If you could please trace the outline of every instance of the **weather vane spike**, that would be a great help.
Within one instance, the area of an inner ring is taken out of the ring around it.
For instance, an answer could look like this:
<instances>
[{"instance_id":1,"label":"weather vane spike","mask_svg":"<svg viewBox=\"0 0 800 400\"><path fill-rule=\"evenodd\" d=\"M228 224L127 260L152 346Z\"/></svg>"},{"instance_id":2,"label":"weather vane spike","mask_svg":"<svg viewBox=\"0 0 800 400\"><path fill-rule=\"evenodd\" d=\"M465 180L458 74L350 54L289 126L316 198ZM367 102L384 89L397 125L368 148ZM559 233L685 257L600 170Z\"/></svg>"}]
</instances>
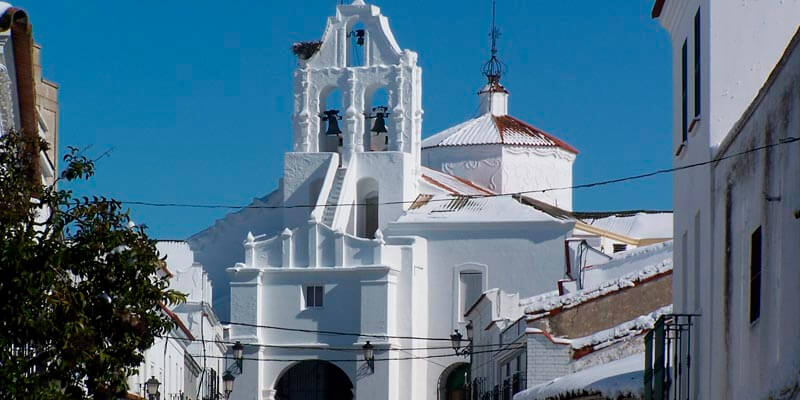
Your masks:
<instances>
[{"instance_id":1,"label":"weather vane spike","mask_svg":"<svg viewBox=\"0 0 800 400\"><path fill-rule=\"evenodd\" d=\"M504 67L503 63L497 58L497 49L496 44L497 40L500 36L500 32L496 25L496 0L492 0L492 21L491 30L489 35L491 40L491 55L489 61L485 63L482 69L483 74L485 75L491 84L498 84Z\"/></svg>"}]
</instances>

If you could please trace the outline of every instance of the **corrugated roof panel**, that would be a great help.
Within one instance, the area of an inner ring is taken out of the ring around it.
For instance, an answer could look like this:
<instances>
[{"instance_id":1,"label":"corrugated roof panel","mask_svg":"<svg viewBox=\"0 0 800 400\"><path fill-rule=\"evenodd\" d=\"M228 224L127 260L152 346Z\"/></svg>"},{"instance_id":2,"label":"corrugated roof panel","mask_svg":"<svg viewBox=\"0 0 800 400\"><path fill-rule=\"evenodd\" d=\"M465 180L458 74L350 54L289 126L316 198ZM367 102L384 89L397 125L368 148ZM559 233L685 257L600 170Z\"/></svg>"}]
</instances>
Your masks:
<instances>
[{"instance_id":1,"label":"corrugated roof panel","mask_svg":"<svg viewBox=\"0 0 800 400\"><path fill-rule=\"evenodd\" d=\"M452 194L469 195L484 195L493 194L493 192L465 179L460 178L438 171L423 166L422 178L434 185L443 189Z\"/></svg>"},{"instance_id":2,"label":"corrugated roof panel","mask_svg":"<svg viewBox=\"0 0 800 400\"><path fill-rule=\"evenodd\" d=\"M508 115L496 116L488 113L447 129L426 139L422 143L422 148L428 148L442 146L456 146L498 144L522 146L558 147L573 153L578 152L575 148L555 137L544 132L518 119Z\"/></svg>"}]
</instances>

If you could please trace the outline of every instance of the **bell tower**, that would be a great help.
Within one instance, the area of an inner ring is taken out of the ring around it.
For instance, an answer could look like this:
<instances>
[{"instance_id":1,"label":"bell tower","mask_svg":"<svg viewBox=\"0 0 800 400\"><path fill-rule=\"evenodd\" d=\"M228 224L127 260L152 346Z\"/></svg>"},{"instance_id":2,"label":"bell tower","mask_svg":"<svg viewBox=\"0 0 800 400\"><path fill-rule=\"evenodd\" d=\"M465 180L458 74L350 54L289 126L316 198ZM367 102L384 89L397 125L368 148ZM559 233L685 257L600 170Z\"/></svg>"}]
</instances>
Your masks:
<instances>
[{"instance_id":1,"label":"bell tower","mask_svg":"<svg viewBox=\"0 0 800 400\"><path fill-rule=\"evenodd\" d=\"M388 20L376 6L356 0L349 4L337 5L335 16L329 17L321 41L295 43L293 50L298 59L298 66L294 72L293 129L293 151L285 155L283 188L285 205L314 205L310 212L304 207L285 210L284 219L287 226L296 226L306 222L323 225L335 231L371 239L390 222L396 220L417 194L420 173L422 109L421 92L421 69L417 64L417 53L399 47L390 29Z\"/></svg>"},{"instance_id":2,"label":"bell tower","mask_svg":"<svg viewBox=\"0 0 800 400\"><path fill-rule=\"evenodd\" d=\"M417 53L400 49L389 27L388 19L380 13L380 9L361 0L356 0L351 4L337 6L335 16L329 18L321 41L297 43L292 47L299 60L294 75L294 93L293 124L295 152L339 152L341 159L341 166L348 167L355 153L377 151L407 152L419 164L422 120L421 93L421 69L417 65ZM373 104L373 98L379 90L385 93L386 104ZM332 92L338 92L340 104L327 104Z\"/></svg>"}]
</instances>

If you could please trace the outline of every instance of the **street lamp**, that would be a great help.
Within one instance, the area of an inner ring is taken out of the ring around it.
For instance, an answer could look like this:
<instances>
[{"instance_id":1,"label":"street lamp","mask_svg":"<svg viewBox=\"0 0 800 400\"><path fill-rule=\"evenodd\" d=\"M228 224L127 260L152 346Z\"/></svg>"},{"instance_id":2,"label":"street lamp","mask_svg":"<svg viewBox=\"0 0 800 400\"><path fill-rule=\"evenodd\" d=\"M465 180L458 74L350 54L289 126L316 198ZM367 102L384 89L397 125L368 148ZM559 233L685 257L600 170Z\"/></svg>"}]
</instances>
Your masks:
<instances>
[{"instance_id":1,"label":"street lamp","mask_svg":"<svg viewBox=\"0 0 800 400\"><path fill-rule=\"evenodd\" d=\"M154 376L150 376L152 377L146 381L145 384L146 391L148 395L149 400L158 400L160 396L159 390L160 383Z\"/></svg>"},{"instance_id":2,"label":"street lamp","mask_svg":"<svg viewBox=\"0 0 800 400\"><path fill-rule=\"evenodd\" d=\"M462 349L461 343L463 339L463 335L459 331L458 329L455 329L453 334L450 335L451 343L452 347L457 355L461 355L465 356L472 353L473 326L472 321L469 321L466 327L467 334L467 338L469 342L467 346Z\"/></svg>"},{"instance_id":3,"label":"street lamp","mask_svg":"<svg viewBox=\"0 0 800 400\"><path fill-rule=\"evenodd\" d=\"M461 343L463 336L459 331L458 329L455 329L453 334L450 335L452 348L453 348L456 353L457 354L458 354L461 347Z\"/></svg>"},{"instance_id":4,"label":"street lamp","mask_svg":"<svg viewBox=\"0 0 800 400\"><path fill-rule=\"evenodd\" d=\"M226 371L222 378L223 379L225 398L228 399L230 395L230 394L233 390L233 385L235 378L235 377L230 371Z\"/></svg>"},{"instance_id":5,"label":"street lamp","mask_svg":"<svg viewBox=\"0 0 800 400\"><path fill-rule=\"evenodd\" d=\"M362 347L364 354L364 358L368 365L372 373L373 371L374 373L374 347L375 346L371 345L370 341L366 341L366 342Z\"/></svg>"},{"instance_id":6,"label":"street lamp","mask_svg":"<svg viewBox=\"0 0 800 400\"><path fill-rule=\"evenodd\" d=\"M236 361L239 372L240 374L243 370L243 351L244 347L240 341L236 341L232 348L235 361Z\"/></svg>"}]
</instances>

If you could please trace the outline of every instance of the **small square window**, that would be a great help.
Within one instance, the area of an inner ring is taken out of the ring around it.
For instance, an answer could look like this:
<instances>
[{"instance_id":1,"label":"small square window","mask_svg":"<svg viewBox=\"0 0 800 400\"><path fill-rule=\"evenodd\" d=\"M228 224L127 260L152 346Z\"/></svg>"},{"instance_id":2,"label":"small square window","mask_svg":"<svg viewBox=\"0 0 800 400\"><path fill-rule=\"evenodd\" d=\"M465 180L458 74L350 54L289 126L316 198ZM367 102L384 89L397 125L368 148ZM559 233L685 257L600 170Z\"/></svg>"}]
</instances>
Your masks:
<instances>
[{"instance_id":1,"label":"small square window","mask_svg":"<svg viewBox=\"0 0 800 400\"><path fill-rule=\"evenodd\" d=\"M305 286L305 307L308 308L323 307L324 288L323 286Z\"/></svg>"},{"instance_id":2,"label":"small square window","mask_svg":"<svg viewBox=\"0 0 800 400\"><path fill-rule=\"evenodd\" d=\"M616 244L613 244L613 251L614 253L626 251L627 249L627 244L621 243L623 244L618 243L614 243Z\"/></svg>"}]
</instances>

